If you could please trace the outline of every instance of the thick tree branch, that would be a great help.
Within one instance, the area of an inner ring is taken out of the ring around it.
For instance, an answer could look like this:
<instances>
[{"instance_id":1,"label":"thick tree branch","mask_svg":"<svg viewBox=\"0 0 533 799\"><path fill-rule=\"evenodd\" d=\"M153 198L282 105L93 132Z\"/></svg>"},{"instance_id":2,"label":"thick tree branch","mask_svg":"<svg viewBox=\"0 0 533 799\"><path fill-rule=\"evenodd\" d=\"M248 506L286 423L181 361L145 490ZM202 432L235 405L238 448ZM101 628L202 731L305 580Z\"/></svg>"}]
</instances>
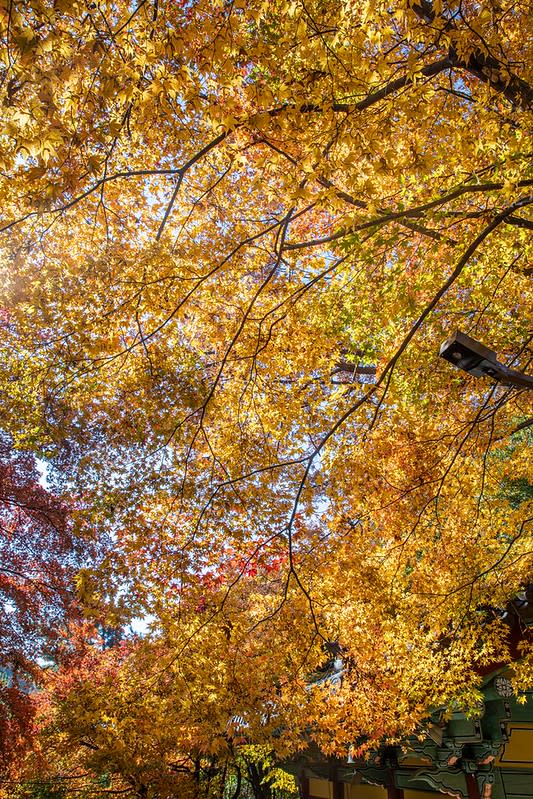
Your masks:
<instances>
[{"instance_id":1,"label":"thick tree branch","mask_svg":"<svg viewBox=\"0 0 533 799\"><path fill-rule=\"evenodd\" d=\"M422 217L424 213L469 193L481 193L501 190L504 186L504 182L493 182L482 184L473 184L459 187L451 192L444 194L439 198L406 210L391 212L384 212L379 216L348 228L343 228L328 236L303 242L287 243L284 250L294 250L323 245L343 238L352 233L375 226L412 217ZM522 188L533 185L533 180L528 180L519 181L517 186ZM520 219L519 217L511 216L510 219ZM504 221L508 221L508 217ZM526 227L530 226L526 223Z\"/></svg>"},{"instance_id":2,"label":"thick tree branch","mask_svg":"<svg viewBox=\"0 0 533 799\"><path fill-rule=\"evenodd\" d=\"M459 57L456 46L452 43L448 51L450 66L456 69L464 70L490 86L496 92L503 95L514 105L524 108L533 108L533 87L526 81L511 72L509 68L491 54L478 47L473 48L470 54L464 58ZM429 0L422 0L411 5L413 12L426 24L433 25L437 18L433 5ZM443 14L439 16L443 26L436 29L439 38L445 30L453 40L457 40L458 28L454 20L445 18Z\"/></svg>"},{"instance_id":3,"label":"thick tree branch","mask_svg":"<svg viewBox=\"0 0 533 799\"><path fill-rule=\"evenodd\" d=\"M480 49L476 49L467 59L460 59L453 47L449 51L449 59L454 68L463 69L491 87L495 91L504 96L513 104L525 109L533 107L533 87L523 79L511 73L496 59L491 55L483 53Z\"/></svg>"}]
</instances>

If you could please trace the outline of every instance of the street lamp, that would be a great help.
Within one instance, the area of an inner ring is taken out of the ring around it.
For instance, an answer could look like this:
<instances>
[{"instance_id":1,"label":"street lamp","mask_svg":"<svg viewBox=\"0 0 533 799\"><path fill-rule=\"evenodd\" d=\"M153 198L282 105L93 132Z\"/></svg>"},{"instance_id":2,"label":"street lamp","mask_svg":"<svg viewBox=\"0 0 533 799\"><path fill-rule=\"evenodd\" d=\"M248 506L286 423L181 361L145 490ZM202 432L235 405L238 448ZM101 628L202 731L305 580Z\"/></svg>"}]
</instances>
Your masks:
<instances>
[{"instance_id":1,"label":"street lamp","mask_svg":"<svg viewBox=\"0 0 533 799\"><path fill-rule=\"evenodd\" d=\"M498 362L496 353L464 333L457 331L440 346L439 355L457 367L476 377L485 376L505 385L520 388L533 389L533 377L508 367Z\"/></svg>"}]
</instances>

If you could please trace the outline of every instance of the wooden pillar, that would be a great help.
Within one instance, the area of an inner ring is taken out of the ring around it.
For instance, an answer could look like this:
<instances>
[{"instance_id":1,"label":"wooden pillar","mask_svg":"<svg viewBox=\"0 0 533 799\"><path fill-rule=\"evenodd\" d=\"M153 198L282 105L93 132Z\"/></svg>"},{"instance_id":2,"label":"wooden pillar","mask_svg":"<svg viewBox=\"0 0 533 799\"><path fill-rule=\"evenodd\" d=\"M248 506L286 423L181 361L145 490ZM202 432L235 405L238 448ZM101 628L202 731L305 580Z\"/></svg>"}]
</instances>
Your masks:
<instances>
[{"instance_id":1,"label":"wooden pillar","mask_svg":"<svg viewBox=\"0 0 533 799\"><path fill-rule=\"evenodd\" d=\"M387 799L404 799L404 793L403 788L400 788L395 785L394 776L394 771L393 767L388 769L387 792Z\"/></svg>"},{"instance_id":2,"label":"wooden pillar","mask_svg":"<svg viewBox=\"0 0 533 799\"><path fill-rule=\"evenodd\" d=\"M302 776L298 778L298 783L300 799L309 799L310 795L309 790L309 778L305 776Z\"/></svg>"},{"instance_id":3,"label":"wooden pillar","mask_svg":"<svg viewBox=\"0 0 533 799\"><path fill-rule=\"evenodd\" d=\"M344 799L344 783L336 780L333 780L333 795L332 799Z\"/></svg>"},{"instance_id":4,"label":"wooden pillar","mask_svg":"<svg viewBox=\"0 0 533 799\"><path fill-rule=\"evenodd\" d=\"M481 799L480 794L479 785L475 774L469 773L465 775L466 779L467 793L468 799Z\"/></svg>"}]
</instances>

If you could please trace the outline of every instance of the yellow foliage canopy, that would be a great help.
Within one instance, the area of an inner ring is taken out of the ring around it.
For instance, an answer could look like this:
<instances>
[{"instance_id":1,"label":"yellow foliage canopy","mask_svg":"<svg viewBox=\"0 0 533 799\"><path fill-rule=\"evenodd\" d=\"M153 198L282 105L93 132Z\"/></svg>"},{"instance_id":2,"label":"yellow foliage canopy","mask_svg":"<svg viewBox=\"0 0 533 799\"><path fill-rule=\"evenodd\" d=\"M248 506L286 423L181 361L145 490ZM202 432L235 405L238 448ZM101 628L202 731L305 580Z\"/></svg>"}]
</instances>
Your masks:
<instances>
[{"instance_id":1,"label":"yellow foliage canopy","mask_svg":"<svg viewBox=\"0 0 533 799\"><path fill-rule=\"evenodd\" d=\"M1 379L4 427L50 462L51 477L77 495L80 523L109 532L115 544L98 578L104 587L84 598L95 608L107 590L120 588L131 613L152 614L171 663L189 663L199 646L214 673L212 713L229 714L224 695L239 703L250 733L265 739L264 707L270 703L294 723L291 747L306 728L327 752L345 753L347 745L415 729L431 704L475 700L476 669L508 657L505 628L495 613L531 576L531 394L455 371L437 358L440 342L458 327L496 350L505 363L527 371L532 360L532 84L531 15L526 3L427 2L226 1L81 3L15 0L1 3L2 66L1 209L4 270ZM347 676L337 692L304 686L332 643L341 648Z\"/></svg>"}]
</instances>

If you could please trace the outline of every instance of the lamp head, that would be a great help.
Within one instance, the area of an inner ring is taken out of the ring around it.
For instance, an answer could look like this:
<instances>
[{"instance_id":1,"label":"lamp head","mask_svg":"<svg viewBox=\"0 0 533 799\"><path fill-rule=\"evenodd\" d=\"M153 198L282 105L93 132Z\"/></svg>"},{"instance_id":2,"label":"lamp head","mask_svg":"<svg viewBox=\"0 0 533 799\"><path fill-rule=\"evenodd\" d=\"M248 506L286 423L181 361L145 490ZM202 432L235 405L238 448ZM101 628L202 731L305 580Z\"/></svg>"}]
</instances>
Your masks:
<instances>
[{"instance_id":1,"label":"lamp head","mask_svg":"<svg viewBox=\"0 0 533 799\"><path fill-rule=\"evenodd\" d=\"M450 363L474 376L492 376L496 375L497 359L496 353L464 333L457 331L440 346L439 355Z\"/></svg>"}]
</instances>

